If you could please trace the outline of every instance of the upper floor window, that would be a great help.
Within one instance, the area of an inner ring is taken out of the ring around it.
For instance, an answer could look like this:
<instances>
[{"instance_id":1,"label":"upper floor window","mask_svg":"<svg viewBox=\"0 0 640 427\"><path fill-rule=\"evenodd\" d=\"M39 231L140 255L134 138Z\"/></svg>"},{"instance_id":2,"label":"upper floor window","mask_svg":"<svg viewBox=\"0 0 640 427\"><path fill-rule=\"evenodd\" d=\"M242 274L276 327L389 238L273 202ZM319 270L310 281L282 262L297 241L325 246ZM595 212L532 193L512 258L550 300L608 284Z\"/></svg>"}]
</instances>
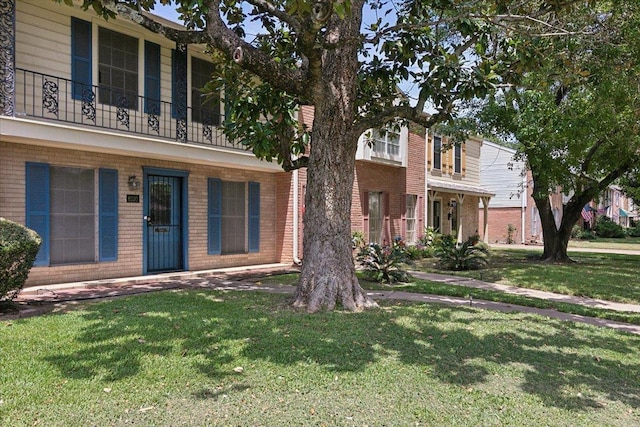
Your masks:
<instances>
[{"instance_id":1,"label":"upper floor window","mask_svg":"<svg viewBox=\"0 0 640 427\"><path fill-rule=\"evenodd\" d=\"M93 71L97 67L98 81L97 101L103 104L127 108L133 110L138 109L139 95L143 93L145 112L159 116L161 108L160 79L160 46L145 40L143 55L139 51L139 39L98 26L98 53L93 52L93 26L91 22L71 17L71 59L72 99L93 102L95 94L93 83ZM144 73L143 91L139 89L139 74Z\"/></svg>"},{"instance_id":2,"label":"upper floor window","mask_svg":"<svg viewBox=\"0 0 640 427\"><path fill-rule=\"evenodd\" d=\"M138 40L133 37L107 29L99 27L98 38L98 45L99 49L98 60L99 94L99 102L110 105L123 106L132 109L137 109L138 101L138 65L139 57Z\"/></svg>"},{"instance_id":3,"label":"upper floor window","mask_svg":"<svg viewBox=\"0 0 640 427\"><path fill-rule=\"evenodd\" d=\"M374 130L372 134L372 138L374 142L373 149L375 153L380 153L392 156L399 156L400 152L400 133L388 130Z\"/></svg>"},{"instance_id":4,"label":"upper floor window","mask_svg":"<svg viewBox=\"0 0 640 427\"><path fill-rule=\"evenodd\" d=\"M442 163L442 140L440 136L433 136L433 169L440 170Z\"/></svg>"},{"instance_id":5,"label":"upper floor window","mask_svg":"<svg viewBox=\"0 0 640 427\"><path fill-rule=\"evenodd\" d=\"M192 70L191 74L192 78L192 121L210 125L220 125L220 98L218 93L207 93L203 90L212 77L214 71L214 67L212 63L193 57L191 62L192 66Z\"/></svg>"},{"instance_id":6,"label":"upper floor window","mask_svg":"<svg viewBox=\"0 0 640 427\"><path fill-rule=\"evenodd\" d=\"M454 173L457 174L461 174L462 172L462 148L461 144L456 144L454 147Z\"/></svg>"}]
</instances>

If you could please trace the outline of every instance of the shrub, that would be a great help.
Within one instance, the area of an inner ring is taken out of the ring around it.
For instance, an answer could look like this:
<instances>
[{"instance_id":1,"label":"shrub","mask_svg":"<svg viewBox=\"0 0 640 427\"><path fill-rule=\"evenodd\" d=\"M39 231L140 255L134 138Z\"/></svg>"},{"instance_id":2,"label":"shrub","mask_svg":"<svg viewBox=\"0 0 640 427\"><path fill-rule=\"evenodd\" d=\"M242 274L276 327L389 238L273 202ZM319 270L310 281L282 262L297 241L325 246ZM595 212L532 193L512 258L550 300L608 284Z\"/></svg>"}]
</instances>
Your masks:
<instances>
[{"instance_id":1,"label":"shrub","mask_svg":"<svg viewBox=\"0 0 640 427\"><path fill-rule=\"evenodd\" d=\"M37 233L19 224L0 217L0 300L10 300L14 299L23 287L30 270L33 265L41 244L41 238Z\"/></svg>"},{"instance_id":2,"label":"shrub","mask_svg":"<svg viewBox=\"0 0 640 427\"><path fill-rule=\"evenodd\" d=\"M580 225L575 225L572 230L571 233L571 237L572 239L583 240L592 240L596 239L596 236L594 232L590 230L586 230L579 226Z\"/></svg>"},{"instance_id":3,"label":"shrub","mask_svg":"<svg viewBox=\"0 0 640 427\"><path fill-rule=\"evenodd\" d=\"M614 222L609 218L605 216L598 217L595 229L597 236L605 238L622 238L626 237L623 227L618 224Z\"/></svg>"},{"instance_id":4,"label":"shrub","mask_svg":"<svg viewBox=\"0 0 640 427\"><path fill-rule=\"evenodd\" d=\"M359 249L365 246L366 242L365 241L364 233L361 231L353 231L352 234L352 247L355 251L355 249Z\"/></svg>"},{"instance_id":5,"label":"shrub","mask_svg":"<svg viewBox=\"0 0 640 427\"><path fill-rule=\"evenodd\" d=\"M432 248L424 246L422 243L418 243L414 245L407 245L405 249L406 255L410 260L417 260L430 257L432 256L433 252Z\"/></svg>"},{"instance_id":6,"label":"shrub","mask_svg":"<svg viewBox=\"0 0 640 427\"><path fill-rule=\"evenodd\" d=\"M423 246L427 248L431 248L433 245L435 241L440 235L433 227L429 226L425 227L424 234L424 236L420 238L420 239L419 243L423 245Z\"/></svg>"},{"instance_id":7,"label":"shrub","mask_svg":"<svg viewBox=\"0 0 640 427\"><path fill-rule=\"evenodd\" d=\"M357 256L357 260L365 270L368 279L379 282L383 282L390 283L408 281L411 276L401 268L401 264L407 261L407 256L405 248L400 242L396 242L391 246L381 246L375 242L361 248Z\"/></svg>"},{"instance_id":8,"label":"shrub","mask_svg":"<svg viewBox=\"0 0 640 427\"><path fill-rule=\"evenodd\" d=\"M506 243L509 244L514 244L515 242L514 237L515 233L517 230L515 226L511 224L508 224L507 227L507 239Z\"/></svg>"},{"instance_id":9,"label":"shrub","mask_svg":"<svg viewBox=\"0 0 640 427\"><path fill-rule=\"evenodd\" d=\"M439 259L438 264L438 268L446 270L475 270L483 268L487 266L488 262L487 258L488 250L487 246L483 244L474 245L467 241L462 243L458 243L452 239L442 239L438 244L435 250L435 256Z\"/></svg>"},{"instance_id":10,"label":"shrub","mask_svg":"<svg viewBox=\"0 0 640 427\"><path fill-rule=\"evenodd\" d=\"M640 226L636 226L629 228L626 230L629 237L640 237Z\"/></svg>"}]
</instances>

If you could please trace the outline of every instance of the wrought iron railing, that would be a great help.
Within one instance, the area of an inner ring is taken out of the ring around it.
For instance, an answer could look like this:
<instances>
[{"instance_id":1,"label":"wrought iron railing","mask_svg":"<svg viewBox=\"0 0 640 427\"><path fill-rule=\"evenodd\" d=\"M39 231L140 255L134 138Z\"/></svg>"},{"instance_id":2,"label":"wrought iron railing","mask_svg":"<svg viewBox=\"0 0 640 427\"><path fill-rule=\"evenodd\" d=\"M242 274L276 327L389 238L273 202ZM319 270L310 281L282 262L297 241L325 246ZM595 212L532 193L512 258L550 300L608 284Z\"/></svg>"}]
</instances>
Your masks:
<instances>
[{"instance_id":1,"label":"wrought iron railing","mask_svg":"<svg viewBox=\"0 0 640 427\"><path fill-rule=\"evenodd\" d=\"M188 108L180 117L177 109L173 103L148 98L134 94L118 93L105 86L89 86L63 78L18 68L15 72L15 114L44 119L169 139L181 142L238 149L244 149L226 138L220 127L224 119L223 115L203 108L196 109Z\"/></svg>"}]
</instances>

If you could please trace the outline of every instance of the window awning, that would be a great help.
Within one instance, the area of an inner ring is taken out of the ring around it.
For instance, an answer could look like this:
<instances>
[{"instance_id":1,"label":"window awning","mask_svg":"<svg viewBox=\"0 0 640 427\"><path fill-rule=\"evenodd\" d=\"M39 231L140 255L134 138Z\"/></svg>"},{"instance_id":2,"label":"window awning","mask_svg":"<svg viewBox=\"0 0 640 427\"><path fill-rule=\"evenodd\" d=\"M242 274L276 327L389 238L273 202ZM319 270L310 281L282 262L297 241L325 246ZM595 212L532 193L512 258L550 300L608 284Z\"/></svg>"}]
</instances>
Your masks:
<instances>
[{"instance_id":1,"label":"window awning","mask_svg":"<svg viewBox=\"0 0 640 427\"><path fill-rule=\"evenodd\" d=\"M629 213L625 210L621 208L619 208L619 215L623 217L629 217Z\"/></svg>"}]
</instances>

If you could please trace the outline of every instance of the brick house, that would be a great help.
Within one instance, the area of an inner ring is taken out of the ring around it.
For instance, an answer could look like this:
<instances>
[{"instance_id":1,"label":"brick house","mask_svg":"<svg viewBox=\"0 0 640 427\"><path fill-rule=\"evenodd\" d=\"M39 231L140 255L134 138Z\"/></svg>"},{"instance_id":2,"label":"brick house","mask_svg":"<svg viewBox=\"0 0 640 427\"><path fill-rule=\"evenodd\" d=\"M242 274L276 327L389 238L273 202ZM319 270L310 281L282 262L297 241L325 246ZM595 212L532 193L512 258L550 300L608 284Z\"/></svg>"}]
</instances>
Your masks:
<instances>
[{"instance_id":1,"label":"brick house","mask_svg":"<svg viewBox=\"0 0 640 427\"><path fill-rule=\"evenodd\" d=\"M285 174L277 164L257 160L252 154L226 140L219 127L224 117L224 95L202 99L200 90L212 72L203 46L177 44L124 19L104 21L92 12L50 1L11 0L0 3L0 14L4 21L0 46L0 215L35 229L44 240L26 286L181 271L298 261L302 253L305 169ZM482 141L472 140L449 152L442 152L424 130L411 131L405 128L399 131L371 130L361 137L353 192L352 229L363 231L368 241L387 243L397 236L414 243L427 225L436 225L444 232L456 231L464 239L478 230L478 216L469 209L490 194L479 187L479 154ZM301 121L312 123L313 110L303 106L299 111ZM155 16L166 25L177 25Z\"/></svg>"},{"instance_id":2,"label":"brick house","mask_svg":"<svg viewBox=\"0 0 640 427\"><path fill-rule=\"evenodd\" d=\"M430 226L445 234L456 234L459 240L464 240L478 233L480 223L477 214L477 205L482 198L487 205L493 194L480 186L480 151L483 141L474 137L447 150L447 138L433 134L418 126L396 130L372 130L361 136L357 150L351 216L352 229L363 233L366 242L375 242L383 245L388 244L398 237L411 245L424 235L425 226ZM306 170L294 171L290 178L291 198L288 204L279 206L279 215L299 219L304 211L304 195L306 179ZM293 227L290 238L296 261L302 254L303 227L300 220L298 227ZM300 120L310 126L313 120L313 107L303 106L300 110Z\"/></svg>"},{"instance_id":3,"label":"brick house","mask_svg":"<svg viewBox=\"0 0 640 427\"><path fill-rule=\"evenodd\" d=\"M280 262L285 224L278 221L276 214L281 169L275 164L264 162L226 140L218 127L224 114L223 96L204 101L199 90L208 81L212 67L202 46L175 44L124 19L104 21L93 13L51 1L11 0L0 3L3 20L0 130L0 216L28 225L45 238L27 285L141 275L167 271L196 270Z\"/></svg>"}]
</instances>

